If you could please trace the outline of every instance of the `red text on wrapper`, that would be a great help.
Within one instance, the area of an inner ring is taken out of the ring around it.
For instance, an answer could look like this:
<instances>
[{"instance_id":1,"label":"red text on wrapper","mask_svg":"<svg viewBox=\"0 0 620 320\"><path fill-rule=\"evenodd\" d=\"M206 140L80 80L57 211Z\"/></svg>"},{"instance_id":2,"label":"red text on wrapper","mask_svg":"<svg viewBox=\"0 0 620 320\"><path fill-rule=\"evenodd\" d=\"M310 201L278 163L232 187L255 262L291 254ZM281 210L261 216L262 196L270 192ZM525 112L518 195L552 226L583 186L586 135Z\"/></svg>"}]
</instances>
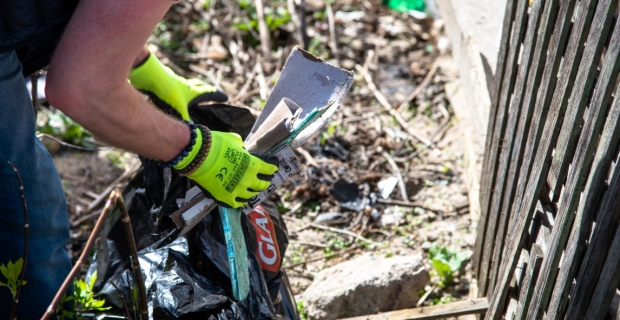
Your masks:
<instances>
[{"instance_id":1,"label":"red text on wrapper","mask_svg":"<svg viewBox=\"0 0 620 320\"><path fill-rule=\"evenodd\" d=\"M273 272L278 272L281 262L278 245L275 236L275 232L273 223L269 215L262 206L259 205L250 212L250 218L256 232L258 245L256 251L261 268Z\"/></svg>"}]
</instances>

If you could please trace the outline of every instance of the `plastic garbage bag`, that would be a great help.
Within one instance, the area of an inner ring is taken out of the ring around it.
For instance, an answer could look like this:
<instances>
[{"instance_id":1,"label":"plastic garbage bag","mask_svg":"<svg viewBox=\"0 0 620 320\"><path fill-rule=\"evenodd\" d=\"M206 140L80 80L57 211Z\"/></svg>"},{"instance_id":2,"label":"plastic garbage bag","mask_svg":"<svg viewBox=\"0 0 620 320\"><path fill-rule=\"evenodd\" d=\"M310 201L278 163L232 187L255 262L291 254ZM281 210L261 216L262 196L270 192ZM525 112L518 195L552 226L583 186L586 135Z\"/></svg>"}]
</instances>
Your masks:
<instances>
[{"instance_id":1,"label":"plastic garbage bag","mask_svg":"<svg viewBox=\"0 0 620 320\"><path fill-rule=\"evenodd\" d=\"M250 293L246 301L233 301L225 238L218 210L214 210L184 237L178 237L179 233L169 216L178 209L177 199L184 198L186 191L193 187L193 182L168 170L163 170L156 162L143 158L143 167L125 189L123 194L131 220L147 294L149 314L155 319L279 319L278 310L288 318L297 319L295 304L287 279L283 282L282 260L288 243L288 234L283 220L272 203L265 202L250 214L242 217L243 229L248 249L248 260L250 280ZM95 258L89 269L89 274L97 270L96 296L104 298L114 313L125 314L126 306L132 313L137 302L137 288L130 270L130 255L119 213L117 209L109 218L103 231ZM195 122L207 125L214 130L235 132L244 137L248 134L255 120L248 109L219 104L191 108L190 113Z\"/></svg>"}]
</instances>

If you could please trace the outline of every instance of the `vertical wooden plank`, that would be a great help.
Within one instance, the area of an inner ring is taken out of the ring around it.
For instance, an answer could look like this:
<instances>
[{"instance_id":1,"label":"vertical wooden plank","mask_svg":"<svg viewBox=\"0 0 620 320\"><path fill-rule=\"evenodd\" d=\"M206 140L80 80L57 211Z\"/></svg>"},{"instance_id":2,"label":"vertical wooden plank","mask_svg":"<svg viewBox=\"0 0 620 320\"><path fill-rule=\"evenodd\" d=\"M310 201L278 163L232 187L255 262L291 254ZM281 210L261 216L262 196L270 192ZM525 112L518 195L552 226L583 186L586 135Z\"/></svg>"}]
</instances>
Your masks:
<instances>
[{"instance_id":1,"label":"vertical wooden plank","mask_svg":"<svg viewBox=\"0 0 620 320\"><path fill-rule=\"evenodd\" d=\"M489 184L484 187L482 191L487 193L486 197L482 197L487 201L480 204L487 213L487 223L486 233L491 232L490 237L485 234L484 245L485 249L491 248L490 252L482 255L479 267L479 287L482 292L486 292L489 272L490 259L492 254L492 243L494 239L494 231L496 227L497 215L489 212L490 198L490 190L485 191L494 184L496 168L500 146L500 140L504 135L508 106L514 87L517 72L517 68L521 46L524 36L527 17L527 11L529 0L519 0L513 31L510 42L510 46L504 76L498 101L497 111L494 130L489 153L485 155L489 162L488 170L483 172L488 176L493 176Z\"/></svg>"},{"instance_id":2,"label":"vertical wooden plank","mask_svg":"<svg viewBox=\"0 0 620 320\"><path fill-rule=\"evenodd\" d=\"M541 49L544 53L549 50L545 63L542 80L536 76L532 80L524 98L523 107L523 117L520 121L516 137L513 144L514 152L513 160L511 161L505 190L502 212L508 212L510 217L517 216L516 210L529 174L530 163L533 159L533 153L537 145L530 145L528 151L526 151L528 133L535 136L541 135L534 130L540 130L540 124L545 122L546 117L553 95L559 67L562 60L563 50L567 41L571 25L571 21L576 1L572 0L562 0L553 31L553 42L548 46L543 45ZM514 219L510 219L509 233ZM518 184L522 188L517 188Z\"/></svg>"},{"instance_id":3,"label":"vertical wooden plank","mask_svg":"<svg viewBox=\"0 0 620 320\"><path fill-rule=\"evenodd\" d=\"M498 54L497 65L495 75L495 84L489 88L491 96L491 102L485 147L485 156L483 159L482 172L488 172L489 160L488 154L490 153L491 143L493 139L495 122L497 107L497 98L501 89L501 80L503 77L510 44L510 37L518 0L508 0L506 6L500 46L500 50ZM473 261L478 280L480 269L479 265L484 248L483 246L484 236L486 229L486 224L488 213L488 208L487 204L489 201L490 191L493 176L488 174L483 174L481 178L481 194L480 192L481 214L478 223L477 236L474 249Z\"/></svg>"},{"instance_id":4,"label":"vertical wooden plank","mask_svg":"<svg viewBox=\"0 0 620 320\"><path fill-rule=\"evenodd\" d=\"M508 215L508 211L501 211L502 202L505 198L505 184L510 162L515 160L512 157L515 152L513 142L518 129L518 120L525 118L524 114L532 111L521 107L526 90L532 90L530 81L536 74L540 75L543 69L539 67L543 50L547 48L552 28L553 22L549 23L549 19L557 12L557 1L548 0L534 1L530 13L530 17L524 42L524 47L512 101L509 112L509 116L505 134L503 139L494 192L492 196L492 202L489 212L491 216L499 217L493 232L495 236L492 243L493 252L489 284L487 288L493 288L501 261L501 254L504 248L504 241L506 234ZM487 239L492 233L487 232ZM542 7L544 4L544 12Z\"/></svg>"},{"instance_id":5,"label":"vertical wooden plank","mask_svg":"<svg viewBox=\"0 0 620 320\"><path fill-rule=\"evenodd\" d=\"M538 279L528 314L528 319L540 319L547 308L557 274L560 261L574 220L576 208L588 174L591 162L594 156L593 152L597 141L592 137L599 132L605 117L609 101L603 105L591 103L588 118L580 136L568 181L564 188L552 232L549 250L545 256L539 279ZM571 95L560 134L569 135L577 116L582 114L593 87L597 69L617 5L619 0L600 0L594 16L577 76L578 81ZM599 78L599 89L597 93L601 96L599 102L604 102L605 96L609 96L615 82L615 78L611 80ZM613 71L617 69L614 62L607 70L606 77L611 77ZM538 179L546 181L546 174L544 170ZM563 152L556 147L556 155ZM569 264L574 261L563 260Z\"/></svg>"},{"instance_id":6,"label":"vertical wooden plank","mask_svg":"<svg viewBox=\"0 0 620 320\"><path fill-rule=\"evenodd\" d=\"M620 264L620 225L616 230L616 231L611 248L607 256L607 260L601 274L595 291L587 313L585 319L604 319L608 312L614 293L620 282L620 272L618 272L618 267ZM620 211L620 191L617 187L615 190L615 198L611 201L615 203L610 209L614 211ZM590 275L594 277L596 275Z\"/></svg>"},{"instance_id":7,"label":"vertical wooden plank","mask_svg":"<svg viewBox=\"0 0 620 320\"><path fill-rule=\"evenodd\" d=\"M563 259L567 262L560 270L554 286L552 299L546 314L552 319L563 315L568 298L567 294L577 270L578 264L572 261L581 257L590 233L592 223L605 182L612 157L620 136L620 127L618 123L618 116L620 112L620 102L616 99L607 118L601 140L598 146L590 174L577 209L575 218ZM620 24L616 24L594 94L586 123L583 130L584 134L583 138L589 135L590 139L595 140L603 125L608 106L612 98L611 93L614 88L620 67L617 62L620 57ZM608 242L601 244L594 244L594 240L602 233L610 233L612 222L611 217L599 215L599 223L591 241L590 251L605 250L608 246ZM585 299L591 296L593 288L586 289L584 285L588 283L594 283L594 279L584 279L585 283L578 282L576 288L582 288L570 295L576 299ZM586 303L576 300L577 304ZM620 91L616 91L617 98ZM582 263L582 270L586 264ZM588 260L586 255L584 262ZM606 238L610 239L611 235Z\"/></svg>"},{"instance_id":8,"label":"vertical wooden plank","mask_svg":"<svg viewBox=\"0 0 620 320\"><path fill-rule=\"evenodd\" d=\"M510 240L500 272L501 276L496 284L486 319L500 319L505 302L509 281L516 267L517 259L516 255L523 243L529 222L532 216L545 177L549 167L549 162L561 121L560 117L564 112L568 98L566 93L571 91L577 69L578 61L584 48L584 41L590 26L595 1L583 0L580 4L580 12L571 34L561 73L544 126L542 134L538 136L539 128L531 127L531 133L528 137L528 150L533 155L535 146L540 138L540 145L537 149L525 191L522 196L517 192L517 199L522 199L516 212L514 226L510 234ZM522 178L518 183L525 183L526 179Z\"/></svg>"},{"instance_id":9,"label":"vertical wooden plank","mask_svg":"<svg viewBox=\"0 0 620 320\"><path fill-rule=\"evenodd\" d=\"M550 173L551 180L550 188L554 195L555 200L559 197L562 183L565 181L570 163L576 146L576 142L579 135L579 130L575 129L580 126L583 121L582 119L583 110L579 108L566 113L562 130L560 134L551 166ZM589 93L585 92L581 94L587 95ZM590 46L590 42L586 45ZM587 96L582 99L587 99Z\"/></svg>"},{"instance_id":10,"label":"vertical wooden plank","mask_svg":"<svg viewBox=\"0 0 620 320\"><path fill-rule=\"evenodd\" d=\"M524 310L527 310L529 306L533 291L533 287L532 284L535 283L543 260L543 253L541 248L539 244L534 244L530 251L530 259L527 266L526 275L522 283L521 290L519 295L518 306L515 315L515 320L520 320L525 319L525 315Z\"/></svg>"}]
</instances>

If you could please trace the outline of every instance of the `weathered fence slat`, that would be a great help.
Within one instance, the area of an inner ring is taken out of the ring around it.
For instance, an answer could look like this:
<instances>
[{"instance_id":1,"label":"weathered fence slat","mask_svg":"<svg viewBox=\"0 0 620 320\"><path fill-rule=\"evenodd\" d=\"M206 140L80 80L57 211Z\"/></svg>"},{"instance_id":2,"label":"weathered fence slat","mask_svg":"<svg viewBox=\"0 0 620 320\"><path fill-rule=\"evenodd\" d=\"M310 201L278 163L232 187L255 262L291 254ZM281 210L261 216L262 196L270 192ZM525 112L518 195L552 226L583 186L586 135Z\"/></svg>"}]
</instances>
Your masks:
<instances>
[{"instance_id":1,"label":"weathered fence slat","mask_svg":"<svg viewBox=\"0 0 620 320\"><path fill-rule=\"evenodd\" d=\"M561 3L559 17L556 21L553 33L553 42L551 43L545 64L543 76L536 97L533 97L535 105L531 120L529 124L518 130L524 130L518 133L517 138L522 140L515 143L516 152L521 152L521 155L517 154L518 160L524 159L522 161L512 162L509 174L509 181L507 186L514 188L512 200L512 204L506 204L506 208L510 210L510 221L507 239L509 239L517 219L520 215L518 210L530 173L532 161L534 157L541 137L544 124L554 95L557 79L558 71L563 60L562 57L565 51L572 28L571 18L577 1L571 0L563 0ZM514 179L518 173L518 178Z\"/></svg>"},{"instance_id":2,"label":"weathered fence slat","mask_svg":"<svg viewBox=\"0 0 620 320\"><path fill-rule=\"evenodd\" d=\"M501 276L495 287L489 310L486 319L500 319L505 300L510 279L516 267L518 253L523 244L528 224L531 219L535 206L549 167L549 162L554 143L557 138L558 128L561 123L560 118L566 109L566 92L571 92L577 65L576 57L580 57L583 50L583 45L593 13L593 1L586 0L581 3L582 7L572 31L564 59L565 63L560 74L559 84L556 88L549 113L541 136L539 137L535 134L528 135L528 145L533 147L540 137L540 144L530 174L525 192L522 197L516 199L522 199L514 225L513 229L510 234L510 240L506 251L506 258L501 268ZM534 133L538 132L537 128L530 127ZM573 63L566 62L573 61Z\"/></svg>"},{"instance_id":3,"label":"weathered fence slat","mask_svg":"<svg viewBox=\"0 0 620 320\"><path fill-rule=\"evenodd\" d=\"M620 272L617 270L620 263L620 226L616 230L615 236L604 267L600 276L599 281L593 296L585 319L604 319L608 312L611 301L613 297L613 293L620 283ZM616 211L620 210L620 204L618 200L620 197L620 189L615 188L615 193L614 206L609 209Z\"/></svg>"},{"instance_id":4,"label":"weathered fence slat","mask_svg":"<svg viewBox=\"0 0 620 320\"><path fill-rule=\"evenodd\" d=\"M528 310L529 304L530 303L533 291L533 287L532 284L536 282L542 262L543 258L543 253L541 248L539 244L534 244L530 251L530 259L527 266L526 275L522 283L521 288L519 295L518 306L515 315L514 319L517 320L525 319L525 315L524 310Z\"/></svg>"},{"instance_id":5,"label":"weathered fence slat","mask_svg":"<svg viewBox=\"0 0 620 320\"><path fill-rule=\"evenodd\" d=\"M488 170L486 173L495 176L497 160L499 153L499 143L502 136L503 138L506 122L506 116L511 95L515 82L520 50L525 31L527 16L527 11L529 0L519 0L510 46L503 79L502 80L501 91L498 102L495 124L490 148L488 156ZM488 280L490 260L490 255L484 255L480 264L479 287L482 292L486 292L486 288ZM487 217L487 231L491 231L490 237L485 235L485 248L491 247L494 240L494 231L496 228L497 215L491 215ZM485 195L482 199L490 199L491 190L482 190ZM487 213L490 202L487 200L481 203ZM490 186L494 184L495 177L490 180Z\"/></svg>"},{"instance_id":6,"label":"weathered fence slat","mask_svg":"<svg viewBox=\"0 0 620 320\"><path fill-rule=\"evenodd\" d=\"M487 137L485 143L485 154L490 151L494 128L497 108L497 98L499 95L498 91L501 90L501 80L503 76L510 43L509 41L512 28L512 24L516 10L516 6L519 1L511 0L507 2L504 19L499 53L498 54L497 65L495 73L495 82L487 83L491 98L491 102L489 119L487 127ZM478 222L477 239L483 239L486 228L486 221L488 214L487 206L482 211ZM475 266L475 270L480 270L479 266L480 260L480 255L482 251L482 241L477 241L474 250L473 262ZM488 175L483 175L481 181L481 185L490 186L488 179L493 179ZM480 192L481 203L488 201L489 193ZM488 157L483 158L482 172L487 172L488 162Z\"/></svg>"},{"instance_id":7,"label":"weathered fence slat","mask_svg":"<svg viewBox=\"0 0 620 320\"><path fill-rule=\"evenodd\" d=\"M550 188L553 193L555 198L559 197L562 183L565 181L569 165L573 156L579 132L577 129L583 121L582 119L583 107L568 110L573 112L567 112L564 118L564 123L556 146L556 150L552 162L550 171L551 171L550 177L555 177L551 179ZM576 99L587 100L589 96L587 92L574 92L571 99ZM609 5L607 15L612 15L616 13L616 4L612 3L604 3L604 6ZM594 24L606 18L602 16L594 16ZM596 45L602 48L605 44L607 33L605 33L602 38L603 43ZM596 72L596 63L594 66L590 66L589 72ZM594 46L588 39L587 46L589 47ZM578 76L577 78L580 83L583 79ZM583 59L582 59L586 64L591 62Z\"/></svg>"},{"instance_id":8,"label":"weathered fence slat","mask_svg":"<svg viewBox=\"0 0 620 320\"><path fill-rule=\"evenodd\" d=\"M602 134L603 138L599 143L588 179L578 206L567 247L564 251L564 261L569 262L581 258L587 239L590 235L590 228L604 184L613 153L618 142L617 138L620 133L617 122L620 111L620 104L616 99L608 117ZM615 86L620 66L617 62L620 57L620 24L616 23L599 78L584 128L577 149L577 159L586 140L594 140L593 145L603 125L608 107L612 98L611 94ZM563 315L567 300L567 294L578 266L576 263L565 263L558 275L554 286L552 299L546 315L553 318ZM597 227L594 237L602 230L610 227L604 224ZM582 296L582 292L572 294L573 298L577 294L581 300L591 295ZM579 200L578 196L573 192L574 200ZM608 220L605 215L598 218ZM590 246L592 250L598 248ZM591 154L591 150L585 151ZM577 188L576 192L582 191ZM620 94L617 90L616 95Z\"/></svg>"},{"instance_id":9,"label":"weathered fence slat","mask_svg":"<svg viewBox=\"0 0 620 320\"><path fill-rule=\"evenodd\" d=\"M534 46L524 46L518 69L514 92L508 94L507 108L508 119L506 123L505 133L502 137L498 146L499 150L499 162L496 167L496 176L494 188L495 192L491 194L491 202L489 212L493 215L488 219L489 227L485 236L485 240L488 244L484 247L491 252L490 263L490 277L487 287L492 288L494 284L500 259L505 232L505 223L507 215L499 211L503 197L503 192L507 169L512 153L512 145L516 126L522 110L520 105L522 93L528 79L528 74L534 51ZM545 0L539 0L534 2L531 8L527 25L527 31L523 43L535 43L537 40L539 19L540 21L542 6Z\"/></svg>"},{"instance_id":10,"label":"weathered fence slat","mask_svg":"<svg viewBox=\"0 0 620 320\"><path fill-rule=\"evenodd\" d=\"M547 308L558 270L558 265L568 238L575 215L575 210L580 198L579 193L583 188L586 181L593 156L593 150L596 145L596 141L593 137L595 130L599 130L603 122L608 105L603 106L593 103L590 107L590 113L579 140L571 172L559 203L559 208L556 218L556 223L552 231L551 242L548 252L545 257L539 279L538 279L528 314L528 319L540 319ZM562 140L562 134L566 137L576 130L572 125L582 114L593 86L598 65L617 6L618 0L600 0L592 22L587 41L577 76L577 81L568 104L558 142ZM603 99L605 93L609 93L608 89L609 81L599 77L599 97ZM556 157L559 153L564 158L564 151L558 149L563 146L556 146ZM615 66L611 66L607 76L610 76Z\"/></svg>"},{"instance_id":11,"label":"weathered fence slat","mask_svg":"<svg viewBox=\"0 0 620 320\"><path fill-rule=\"evenodd\" d=\"M552 17L557 11L557 1L550 1L548 5L552 6L549 18L545 15L541 24L542 31L544 23L548 23L545 29L546 34L536 43L536 50L530 73L530 80L523 100L521 117L513 145L513 155L508 172L501 212L506 212L510 218L514 216L513 207L515 200L515 190L517 186L517 173L524 159L523 154L526 144L526 134L531 125L538 126L541 116L545 114L551 98L555 84L557 72L561 61L562 49L565 44L570 27L570 23L575 1L562 1L557 17ZM553 42L549 43L550 36L549 32L552 21L556 21L553 27ZM540 98L537 104L536 99L537 92ZM509 223L507 231L511 230ZM542 71L542 79L540 74Z\"/></svg>"}]
</instances>

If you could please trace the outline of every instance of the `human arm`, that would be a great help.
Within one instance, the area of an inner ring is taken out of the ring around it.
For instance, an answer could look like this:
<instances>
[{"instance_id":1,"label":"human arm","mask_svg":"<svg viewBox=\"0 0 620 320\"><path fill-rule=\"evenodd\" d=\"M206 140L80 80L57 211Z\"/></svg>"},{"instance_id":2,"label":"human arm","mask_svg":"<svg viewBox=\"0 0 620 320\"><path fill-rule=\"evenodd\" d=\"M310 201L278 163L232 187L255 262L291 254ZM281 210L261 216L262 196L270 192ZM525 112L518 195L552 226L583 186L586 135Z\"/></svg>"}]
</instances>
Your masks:
<instances>
[{"instance_id":1,"label":"human arm","mask_svg":"<svg viewBox=\"0 0 620 320\"><path fill-rule=\"evenodd\" d=\"M76 121L100 139L112 145L152 159L167 161L171 160L187 147L190 140L190 131L186 125L158 111L137 91L127 81L134 59L143 49L143 45L157 23L172 4L171 0L81 0L59 43L48 70L46 96L50 103ZM209 174L227 162L225 151L233 147L241 153L249 155L243 148L243 143L231 133L214 133L213 148L222 152L209 151L206 158L198 158L205 162L191 175L187 175L219 200L233 207L238 207L250 197L267 187L268 183L261 183L256 180L274 173L277 167L265 163L256 157L250 156L249 169L231 175L230 179L239 180L235 187L226 189L213 183L217 176ZM227 148L216 148L218 144Z\"/></svg>"},{"instance_id":2,"label":"human arm","mask_svg":"<svg viewBox=\"0 0 620 320\"><path fill-rule=\"evenodd\" d=\"M49 102L79 123L100 139L114 146L154 159L167 161L179 153L189 141L189 132L186 126L153 108L148 101L127 82L127 77L131 69L134 59L141 50L151 32L173 2L169 0L81 0L59 43L48 70L46 93Z\"/></svg>"}]
</instances>

